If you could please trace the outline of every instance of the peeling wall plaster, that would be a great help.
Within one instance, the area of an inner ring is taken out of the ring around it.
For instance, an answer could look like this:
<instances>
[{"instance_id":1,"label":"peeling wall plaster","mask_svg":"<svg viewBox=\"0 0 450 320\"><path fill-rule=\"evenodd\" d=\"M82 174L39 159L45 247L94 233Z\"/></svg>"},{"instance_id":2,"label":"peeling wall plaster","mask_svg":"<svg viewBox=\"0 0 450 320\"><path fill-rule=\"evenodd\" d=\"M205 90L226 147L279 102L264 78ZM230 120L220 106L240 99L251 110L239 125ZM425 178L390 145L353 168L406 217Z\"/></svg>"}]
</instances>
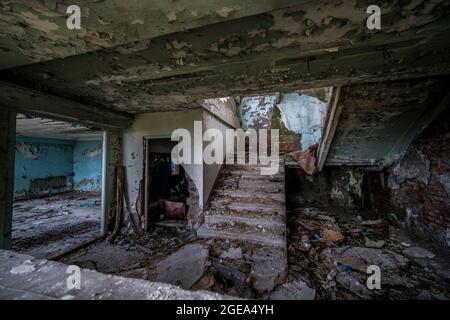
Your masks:
<instances>
[{"instance_id":1,"label":"peeling wall plaster","mask_svg":"<svg viewBox=\"0 0 450 320\"><path fill-rule=\"evenodd\" d=\"M281 120L288 131L294 134L299 134L301 138L299 149L306 150L311 145L319 142L322 132L327 107L327 103L320 100L316 97L298 92L292 93L282 93L280 96L280 101L277 106L277 95L257 96L252 96L243 98L239 107L239 111L241 126L244 130L251 128L258 129L271 127L273 111L275 105L281 110ZM326 94L320 98L327 99Z\"/></svg>"},{"instance_id":2,"label":"peeling wall plaster","mask_svg":"<svg viewBox=\"0 0 450 320\"><path fill-rule=\"evenodd\" d=\"M301 135L300 150L307 150L309 146L318 143L321 137L326 114L327 104L315 97L297 93L291 93L289 94L282 94L280 104L282 120L285 125L290 131Z\"/></svg>"},{"instance_id":3,"label":"peeling wall plaster","mask_svg":"<svg viewBox=\"0 0 450 320\"><path fill-rule=\"evenodd\" d=\"M73 167L74 175L73 179L74 185L74 190L81 191L101 191L102 183L102 141L77 141L74 146L73 155Z\"/></svg>"},{"instance_id":4,"label":"peeling wall plaster","mask_svg":"<svg viewBox=\"0 0 450 320\"><path fill-rule=\"evenodd\" d=\"M430 169L430 161L426 155L416 148L413 148L402 161L393 166L391 173L388 180L389 187L393 189L398 189L402 183L409 179L416 179L428 186L431 174Z\"/></svg>"},{"instance_id":5,"label":"peeling wall plaster","mask_svg":"<svg viewBox=\"0 0 450 320\"><path fill-rule=\"evenodd\" d=\"M62 176L66 177L66 188L71 190L73 183L73 158L74 142L72 141L26 137L16 137L16 144L15 170L14 191L16 195L23 195L31 192L30 184L33 179L41 179L54 176ZM62 190L47 190L53 192L57 192Z\"/></svg>"},{"instance_id":6,"label":"peeling wall plaster","mask_svg":"<svg viewBox=\"0 0 450 320\"><path fill-rule=\"evenodd\" d=\"M16 137L15 175L14 189L16 196L37 193L41 191L31 190L32 182L53 177L65 177L65 187L58 188L50 190L42 190L43 193L49 192L53 193L70 190L83 191L100 191L102 178L102 141L78 141L28 137Z\"/></svg>"},{"instance_id":7,"label":"peeling wall plaster","mask_svg":"<svg viewBox=\"0 0 450 320\"><path fill-rule=\"evenodd\" d=\"M244 97L241 102L239 106L239 114L241 126L243 130L247 130L249 128L259 129L260 128L270 128L272 113L272 109L275 104L277 99L275 95L269 95L265 96L256 96Z\"/></svg>"}]
</instances>

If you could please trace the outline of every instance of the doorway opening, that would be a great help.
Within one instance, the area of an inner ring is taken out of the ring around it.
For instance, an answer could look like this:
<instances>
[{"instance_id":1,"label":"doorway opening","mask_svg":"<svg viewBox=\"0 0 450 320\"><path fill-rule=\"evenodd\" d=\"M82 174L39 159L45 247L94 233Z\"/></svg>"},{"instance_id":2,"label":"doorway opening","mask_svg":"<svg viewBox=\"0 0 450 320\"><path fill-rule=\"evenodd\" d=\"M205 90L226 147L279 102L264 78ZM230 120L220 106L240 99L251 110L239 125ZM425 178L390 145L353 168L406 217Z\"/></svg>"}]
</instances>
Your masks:
<instances>
[{"instance_id":1,"label":"doorway opening","mask_svg":"<svg viewBox=\"0 0 450 320\"><path fill-rule=\"evenodd\" d=\"M179 225L187 225L187 214L190 208L189 201L189 178L184 168L180 165L174 164L171 159L171 150L177 143L167 138L156 138L154 139L145 139L144 157L145 165L145 175L144 179L145 183L145 206L144 210L145 214L145 229L148 230L149 223L159 223Z\"/></svg>"}]
</instances>

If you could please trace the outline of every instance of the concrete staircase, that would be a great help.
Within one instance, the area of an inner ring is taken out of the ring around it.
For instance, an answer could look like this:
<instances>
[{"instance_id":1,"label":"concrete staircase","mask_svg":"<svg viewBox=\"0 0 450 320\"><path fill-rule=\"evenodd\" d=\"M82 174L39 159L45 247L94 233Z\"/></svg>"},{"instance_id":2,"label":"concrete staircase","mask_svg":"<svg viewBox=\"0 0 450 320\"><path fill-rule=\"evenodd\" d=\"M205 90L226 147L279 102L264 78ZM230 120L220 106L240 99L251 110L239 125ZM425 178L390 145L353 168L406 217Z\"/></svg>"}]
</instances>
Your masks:
<instances>
[{"instance_id":1,"label":"concrete staircase","mask_svg":"<svg viewBox=\"0 0 450 320\"><path fill-rule=\"evenodd\" d=\"M252 255L249 259L252 266L252 272L254 280L254 288L261 293L271 291L276 284L276 280L286 269L287 244L286 229L285 188L284 163L282 155L280 161L280 168L277 174L270 176L261 175L260 171L261 165L224 165L213 192L211 196L209 205L204 211L204 224L196 231L199 238L217 239L223 243L234 243L251 249Z\"/></svg>"}]
</instances>

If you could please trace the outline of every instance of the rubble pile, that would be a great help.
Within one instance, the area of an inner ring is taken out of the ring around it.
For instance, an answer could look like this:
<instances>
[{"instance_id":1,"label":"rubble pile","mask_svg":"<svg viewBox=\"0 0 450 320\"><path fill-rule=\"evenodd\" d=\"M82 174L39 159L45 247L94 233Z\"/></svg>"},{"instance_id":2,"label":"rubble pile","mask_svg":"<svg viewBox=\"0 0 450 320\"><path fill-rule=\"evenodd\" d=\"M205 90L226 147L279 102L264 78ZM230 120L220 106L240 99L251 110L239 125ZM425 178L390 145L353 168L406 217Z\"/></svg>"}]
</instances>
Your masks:
<instances>
[{"instance_id":1,"label":"rubble pile","mask_svg":"<svg viewBox=\"0 0 450 320\"><path fill-rule=\"evenodd\" d=\"M289 279L299 279L311 289L316 291L316 299L449 299L450 286L448 275L448 261L433 261L434 255L429 250L419 247L412 247L408 242L402 242L396 234L397 230L382 220L363 220L354 209L340 208L299 208L288 212L289 237L288 242L288 259ZM368 266L379 266L381 273L381 289L368 289L367 282L372 273Z\"/></svg>"}]
</instances>

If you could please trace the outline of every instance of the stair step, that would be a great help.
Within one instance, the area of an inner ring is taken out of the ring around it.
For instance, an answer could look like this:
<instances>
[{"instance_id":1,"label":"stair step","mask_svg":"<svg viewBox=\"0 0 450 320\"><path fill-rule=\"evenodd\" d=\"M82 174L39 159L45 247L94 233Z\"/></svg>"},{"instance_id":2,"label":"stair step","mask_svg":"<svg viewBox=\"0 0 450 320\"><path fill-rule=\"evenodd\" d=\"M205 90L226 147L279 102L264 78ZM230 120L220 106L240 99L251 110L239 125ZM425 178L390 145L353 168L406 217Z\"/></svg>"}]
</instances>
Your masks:
<instances>
[{"instance_id":1,"label":"stair step","mask_svg":"<svg viewBox=\"0 0 450 320\"><path fill-rule=\"evenodd\" d=\"M217 215L205 215L205 222L207 225L222 224L227 224L231 226L238 224L247 225L251 227L263 228L268 229L268 228L283 229L285 230L285 226L286 224L284 218L273 219L258 217L229 216Z\"/></svg>"},{"instance_id":2,"label":"stair step","mask_svg":"<svg viewBox=\"0 0 450 320\"><path fill-rule=\"evenodd\" d=\"M230 178L244 180L260 180L268 182L266 183L275 182L284 182L285 180L284 174L270 175L261 175L256 173L243 171L234 170L232 171L224 171L222 172L222 176L221 178L226 180Z\"/></svg>"},{"instance_id":3,"label":"stair step","mask_svg":"<svg viewBox=\"0 0 450 320\"><path fill-rule=\"evenodd\" d=\"M252 181L242 180L237 183L233 181L233 182L227 181L222 181L221 186L223 188L229 188L242 190L243 189L247 190L260 191L269 192L271 193L280 192L284 194L285 188L284 183L278 182L274 182L270 183L258 181Z\"/></svg>"},{"instance_id":4,"label":"stair step","mask_svg":"<svg viewBox=\"0 0 450 320\"><path fill-rule=\"evenodd\" d=\"M223 196L232 198L239 199L239 201L253 201L253 199L269 199L283 203L285 203L285 193L267 193L262 191L244 190L222 189L214 189L213 199L215 199Z\"/></svg>"},{"instance_id":5,"label":"stair step","mask_svg":"<svg viewBox=\"0 0 450 320\"><path fill-rule=\"evenodd\" d=\"M225 240L230 240L243 241L252 243L256 244L260 246L262 245L276 247L286 250L287 246L285 234L275 235L271 235L267 233L263 233L259 230L257 233L245 232L235 229L222 229L220 230L209 228L204 224L197 229L197 236L201 238L209 238Z\"/></svg>"},{"instance_id":6,"label":"stair step","mask_svg":"<svg viewBox=\"0 0 450 320\"><path fill-rule=\"evenodd\" d=\"M217 209L223 211L231 211L237 213L253 212L255 213L262 214L285 215L285 208L284 204L275 202L269 203L249 202L245 202L237 200L231 199L224 200L220 199L213 199L210 203L210 209ZM261 198L260 201L264 201Z\"/></svg>"}]
</instances>

